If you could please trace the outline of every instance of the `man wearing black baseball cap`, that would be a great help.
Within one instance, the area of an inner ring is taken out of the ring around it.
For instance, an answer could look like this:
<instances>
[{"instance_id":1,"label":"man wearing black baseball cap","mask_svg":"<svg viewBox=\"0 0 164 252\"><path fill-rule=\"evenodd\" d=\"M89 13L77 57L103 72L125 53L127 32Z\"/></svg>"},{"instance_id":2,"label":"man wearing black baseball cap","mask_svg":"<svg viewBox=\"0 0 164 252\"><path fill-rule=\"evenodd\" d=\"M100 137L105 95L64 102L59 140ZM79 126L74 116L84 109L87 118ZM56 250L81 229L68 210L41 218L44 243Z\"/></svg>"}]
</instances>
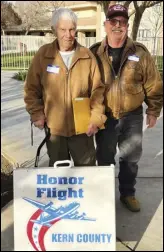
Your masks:
<instances>
[{"instance_id":1,"label":"man wearing black baseball cap","mask_svg":"<svg viewBox=\"0 0 164 252\"><path fill-rule=\"evenodd\" d=\"M135 187L138 170L138 163L142 154L142 139L143 117L143 110L142 105L144 101L147 106L146 115L147 113L147 124L148 128L152 128L156 123L158 117L159 117L163 102L162 81L159 73L155 66L154 61L146 47L142 44L131 40L128 36L128 12L127 8L118 4L109 7L104 24L107 37L101 42L94 44L90 49L96 57L100 69L102 80L106 86L105 99L106 112L107 120L105 124L105 129L101 130L96 134L97 156L98 165L103 166L108 166L115 163L116 147L118 143L119 152L119 183L120 199L130 211L135 212L140 211L140 205L135 196Z\"/></svg>"}]
</instances>

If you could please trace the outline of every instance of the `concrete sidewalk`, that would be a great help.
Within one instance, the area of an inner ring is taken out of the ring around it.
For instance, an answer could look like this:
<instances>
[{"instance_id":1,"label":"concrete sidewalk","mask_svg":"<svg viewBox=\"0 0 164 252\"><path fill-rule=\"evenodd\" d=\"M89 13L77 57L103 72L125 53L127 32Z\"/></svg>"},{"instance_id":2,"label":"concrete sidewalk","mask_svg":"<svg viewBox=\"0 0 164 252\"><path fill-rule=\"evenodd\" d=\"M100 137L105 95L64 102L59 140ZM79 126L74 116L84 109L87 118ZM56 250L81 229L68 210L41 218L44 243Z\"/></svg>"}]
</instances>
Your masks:
<instances>
[{"instance_id":1,"label":"concrete sidewalk","mask_svg":"<svg viewBox=\"0 0 164 252\"><path fill-rule=\"evenodd\" d=\"M139 164L140 165L136 187L137 191L136 195L139 199L141 203L141 212L137 213L132 213L123 207L119 201L118 182L117 177L116 180L116 220L117 236L118 240L117 245L117 251L140 250L141 247L143 251L163 251L163 236L162 221L163 217L162 213L163 201L162 203L163 193L163 144L162 140L163 124L163 112L162 112L155 128L147 130L144 121L143 133L143 155ZM44 137L44 132L34 128L34 145L32 148L30 137L31 133L29 116L26 111L23 100L23 82L21 82L11 79L13 72L6 72L2 71L1 83L2 87L1 98L1 128L2 150L2 154L13 163L14 166L25 167L33 167L37 148ZM2 251L13 250L13 208L12 202L1 211L1 221L2 219L1 230L2 238L1 247ZM48 167L48 158L45 146L44 146L41 152L41 158L39 164L42 167ZM157 238L152 230L155 225L158 229ZM116 166L116 177L118 175L118 166Z\"/></svg>"}]
</instances>

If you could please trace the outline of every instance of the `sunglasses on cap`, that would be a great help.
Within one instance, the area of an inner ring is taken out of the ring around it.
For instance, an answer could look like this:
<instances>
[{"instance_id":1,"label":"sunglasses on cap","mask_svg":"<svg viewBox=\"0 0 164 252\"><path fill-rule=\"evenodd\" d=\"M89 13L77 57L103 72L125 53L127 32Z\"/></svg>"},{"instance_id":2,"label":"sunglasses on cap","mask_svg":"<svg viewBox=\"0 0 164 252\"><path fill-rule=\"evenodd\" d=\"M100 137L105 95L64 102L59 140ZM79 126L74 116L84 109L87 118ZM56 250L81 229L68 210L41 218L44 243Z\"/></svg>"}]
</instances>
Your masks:
<instances>
[{"instance_id":1,"label":"sunglasses on cap","mask_svg":"<svg viewBox=\"0 0 164 252\"><path fill-rule=\"evenodd\" d=\"M107 21L113 26L115 26L119 21L119 25L122 27L125 27L127 25L128 21L129 20L124 19L126 20L120 20L113 18L111 19L106 19L106 21Z\"/></svg>"}]
</instances>

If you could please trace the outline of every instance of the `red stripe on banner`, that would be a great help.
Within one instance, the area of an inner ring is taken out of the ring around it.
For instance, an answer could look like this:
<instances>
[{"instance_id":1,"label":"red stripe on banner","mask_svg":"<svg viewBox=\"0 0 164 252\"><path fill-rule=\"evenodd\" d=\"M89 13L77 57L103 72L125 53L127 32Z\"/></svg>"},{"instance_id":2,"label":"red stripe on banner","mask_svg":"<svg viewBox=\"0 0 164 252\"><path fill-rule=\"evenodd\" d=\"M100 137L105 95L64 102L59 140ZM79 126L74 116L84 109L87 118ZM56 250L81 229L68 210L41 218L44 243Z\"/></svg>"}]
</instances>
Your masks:
<instances>
[{"instance_id":1,"label":"red stripe on banner","mask_svg":"<svg viewBox=\"0 0 164 252\"><path fill-rule=\"evenodd\" d=\"M30 242L36 251L39 251L35 244L33 240L32 233L32 231L34 223L30 221L32 220L36 220L39 216L41 214L42 210L41 211L40 209L36 211L31 217L27 225L27 234Z\"/></svg>"},{"instance_id":2,"label":"red stripe on banner","mask_svg":"<svg viewBox=\"0 0 164 252\"><path fill-rule=\"evenodd\" d=\"M41 251L46 251L44 243L44 237L46 233L50 227L45 226L41 226L43 227L40 229L39 236L39 240L38 238L39 242L39 246L40 244ZM60 219L61 221L60 217L59 219L55 220L49 223L52 225L59 221Z\"/></svg>"}]
</instances>

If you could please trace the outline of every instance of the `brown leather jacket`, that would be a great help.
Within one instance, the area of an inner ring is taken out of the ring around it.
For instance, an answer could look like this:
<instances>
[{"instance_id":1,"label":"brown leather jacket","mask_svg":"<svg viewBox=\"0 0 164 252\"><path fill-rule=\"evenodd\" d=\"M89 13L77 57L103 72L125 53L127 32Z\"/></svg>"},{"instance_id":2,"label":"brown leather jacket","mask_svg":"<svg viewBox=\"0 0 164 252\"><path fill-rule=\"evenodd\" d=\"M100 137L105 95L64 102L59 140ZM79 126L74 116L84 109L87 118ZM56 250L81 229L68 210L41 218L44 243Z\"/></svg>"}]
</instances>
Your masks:
<instances>
[{"instance_id":1,"label":"brown leather jacket","mask_svg":"<svg viewBox=\"0 0 164 252\"><path fill-rule=\"evenodd\" d=\"M105 88L101 81L99 69L95 57L90 50L77 43L75 52L70 69L68 70L63 61L59 53L57 39L53 43L47 44L41 47L35 55L30 66L25 83L24 90L24 99L27 110L31 116L32 121L35 121L45 117L48 126L50 129L52 134L64 136L71 136L75 134L74 116L72 106L72 99L79 97L89 97L91 106L91 115L90 122L101 128L106 120L106 116L104 115L105 107L103 104L104 98L104 92ZM48 65L58 66L53 73L48 71L47 70Z\"/></svg>"},{"instance_id":2,"label":"brown leather jacket","mask_svg":"<svg viewBox=\"0 0 164 252\"><path fill-rule=\"evenodd\" d=\"M93 53L97 59L101 74L103 83L104 83L106 88L105 99L106 111L110 111L115 118L120 118L127 112L133 111L141 105L145 101L148 107L146 111L147 114L150 114L158 117L160 113L162 107L163 101L163 93L162 82L160 74L155 66L154 61L151 56L146 47L140 43L134 42L129 38L127 38L126 44L122 55L120 67L119 71L117 76L115 76L114 70L110 59L107 52L107 48L106 37L103 41L95 44L90 48Z\"/></svg>"}]
</instances>

